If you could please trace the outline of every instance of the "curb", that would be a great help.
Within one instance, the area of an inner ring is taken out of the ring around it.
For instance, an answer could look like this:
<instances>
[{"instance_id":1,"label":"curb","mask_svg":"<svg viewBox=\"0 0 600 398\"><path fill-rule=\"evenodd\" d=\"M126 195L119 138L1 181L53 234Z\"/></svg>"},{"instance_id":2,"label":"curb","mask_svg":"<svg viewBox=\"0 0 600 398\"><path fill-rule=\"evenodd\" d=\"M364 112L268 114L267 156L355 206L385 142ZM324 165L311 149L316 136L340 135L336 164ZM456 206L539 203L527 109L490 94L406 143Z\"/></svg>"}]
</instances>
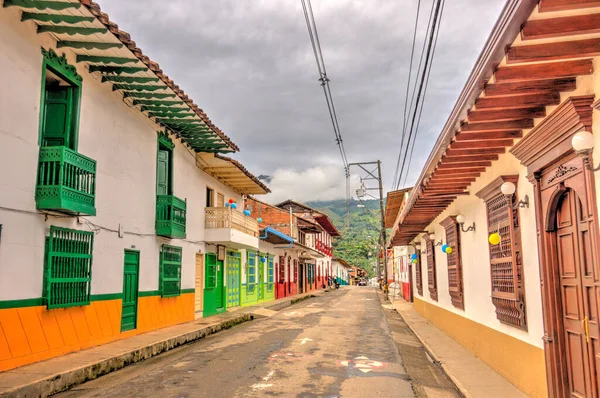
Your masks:
<instances>
[{"instance_id":1,"label":"curb","mask_svg":"<svg viewBox=\"0 0 600 398\"><path fill-rule=\"evenodd\" d=\"M464 398L471 398L473 397L468 391L460 382L458 379L439 358L434 352L424 339L419 335L405 318L401 312L400 313L395 307L393 311L396 311L408 327L423 346L428 355L429 355L435 364L441 368L443 372L455 386L459 394Z\"/></svg>"},{"instance_id":2,"label":"curb","mask_svg":"<svg viewBox=\"0 0 600 398\"><path fill-rule=\"evenodd\" d=\"M61 373L54 374L38 380L33 381L29 384L18 386L0 393L0 397L17 397L21 398L40 397L47 397L67 390L75 386L97 378L135 363L140 362L186 344L191 343L248 321L255 319L254 313L250 311L202 328L147 345L131 351L87 365ZM308 295L264 307L277 311L297 303L317 296L313 294Z\"/></svg>"}]
</instances>

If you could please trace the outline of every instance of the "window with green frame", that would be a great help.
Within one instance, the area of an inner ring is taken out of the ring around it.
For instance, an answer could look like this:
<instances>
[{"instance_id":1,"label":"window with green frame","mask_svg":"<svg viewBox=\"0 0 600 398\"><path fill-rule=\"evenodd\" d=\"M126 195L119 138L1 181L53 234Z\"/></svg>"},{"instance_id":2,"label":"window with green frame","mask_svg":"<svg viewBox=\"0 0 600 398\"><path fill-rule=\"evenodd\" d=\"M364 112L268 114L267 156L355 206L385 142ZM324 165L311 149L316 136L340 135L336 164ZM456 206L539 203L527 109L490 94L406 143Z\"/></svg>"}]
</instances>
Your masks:
<instances>
[{"instance_id":1,"label":"window with green frame","mask_svg":"<svg viewBox=\"0 0 600 398\"><path fill-rule=\"evenodd\" d=\"M158 133L158 140L157 163L157 176L156 187L157 195L173 195L173 154L174 144L170 138L164 133Z\"/></svg>"},{"instance_id":2,"label":"window with green frame","mask_svg":"<svg viewBox=\"0 0 600 398\"><path fill-rule=\"evenodd\" d=\"M269 256L267 262L268 260L267 279L267 291L272 291L274 286L274 271L275 273L274 266L274 258L271 256Z\"/></svg>"},{"instance_id":3,"label":"window with green frame","mask_svg":"<svg viewBox=\"0 0 600 398\"><path fill-rule=\"evenodd\" d=\"M93 242L94 235L92 232L69 229L55 226L51 226L49 236L46 237L45 245L43 291L43 301L48 309L88 305L90 300Z\"/></svg>"},{"instance_id":4,"label":"window with green frame","mask_svg":"<svg viewBox=\"0 0 600 398\"><path fill-rule=\"evenodd\" d=\"M257 281L256 280L256 254L250 252L248 253L247 270L247 292L250 293L254 292Z\"/></svg>"},{"instance_id":5,"label":"window with green frame","mask_svg":"<svg viewBox=\"0 0 600 398\"><path fill-rule=\"evenodd\" d=\"M206 271L205 280L205 289L213 289L217 287L217 255L214 253L206 253L205 258L205 267Z\"/></svg>"},{"instance_id":6,"label":"window with green frame","mask_svg":"<svg viewBox=\"0 0 600 398\"><path fill-rule=\"evenodd\" d=\"M82 78L77 72L75 67L68 64L65 55L59 56L52 49L48 50L42 49L43 56L41 101L40 114L40 146L44 147L55 146L62 146L77 151Z\"/></svg>"},{"instance_id":7,"label":"window with green frame","mask_svg":"<svg viewBox=\"0 0 600 398\"><path fill-rule=\"evenodd\" d=\"M180 247L163 244L161 247L160 256L160 264L159 268L160 276L160 291L162 297L173 297L181 295L181 277L182 255L182 248Z\"/></svg>"}]
</instances>

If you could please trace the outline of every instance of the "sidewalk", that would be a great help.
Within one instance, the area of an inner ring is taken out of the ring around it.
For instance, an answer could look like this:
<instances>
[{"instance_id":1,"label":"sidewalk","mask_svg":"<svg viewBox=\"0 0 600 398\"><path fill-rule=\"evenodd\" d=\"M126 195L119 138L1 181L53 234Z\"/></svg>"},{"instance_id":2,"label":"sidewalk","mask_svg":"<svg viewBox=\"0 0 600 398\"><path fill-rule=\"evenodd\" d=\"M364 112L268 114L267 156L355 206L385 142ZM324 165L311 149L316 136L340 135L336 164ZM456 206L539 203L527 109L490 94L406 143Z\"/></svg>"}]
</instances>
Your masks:
<instances>
[{"instance_id":1,"label":"sidewalk","mask_svg":"<svg viewBox=\"0 0 600 398\"><path fill-rule=\"evenodd\" d=\"M469 351L439 329L418 313L411 304L401 299L399 299L391 303L424 346L432 359L438 363L464 397L507 398L524 398L528 396L520 390Z\"/></svg>"},{"instance_id":2,"label":"sidewalk","mask_svg":"<svg viewBox=\"0 0 600 398\"><path fill-rule=\"evenodd\" d=\"M21 397L46 397L129 365L152 357L177 347L206 337L258 317L270 317L281 309L308 298L320 296L326 292L321 290L262 303L255 306L233 308L222 314L169 327L47 360L0 373L0 396Z\"/></svg>"}]
</instances>

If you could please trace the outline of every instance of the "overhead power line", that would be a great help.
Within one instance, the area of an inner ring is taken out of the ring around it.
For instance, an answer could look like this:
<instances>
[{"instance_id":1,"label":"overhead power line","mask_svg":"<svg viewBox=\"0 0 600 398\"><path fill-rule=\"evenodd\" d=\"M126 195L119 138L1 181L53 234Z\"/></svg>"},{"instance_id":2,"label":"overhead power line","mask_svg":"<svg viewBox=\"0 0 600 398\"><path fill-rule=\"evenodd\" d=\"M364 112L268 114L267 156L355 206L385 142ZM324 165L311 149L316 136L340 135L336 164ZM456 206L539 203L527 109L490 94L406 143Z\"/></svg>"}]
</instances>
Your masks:
<instances>
[{"instance_id":1,"label":"overhead power line","mask_svg":"<svg viewBox=\"0 0 600 398\"><path fill-rule=\"evenodd\" d=\"M430 16L419 64L417 71L417 77L414 83L413 89L413 93L408 110L409 119L404 118L403 127L403 131L394 182L394 189L399 189L403 176L408 175L408 171L410 160L407 164L407 159L412 158L412 154L418 133L418 128L422 111L434 54L441 23L442 13L445 0L433 0ZM410 87L411 83L409 80L407 87Z\"/></svg>"}]
</instances>

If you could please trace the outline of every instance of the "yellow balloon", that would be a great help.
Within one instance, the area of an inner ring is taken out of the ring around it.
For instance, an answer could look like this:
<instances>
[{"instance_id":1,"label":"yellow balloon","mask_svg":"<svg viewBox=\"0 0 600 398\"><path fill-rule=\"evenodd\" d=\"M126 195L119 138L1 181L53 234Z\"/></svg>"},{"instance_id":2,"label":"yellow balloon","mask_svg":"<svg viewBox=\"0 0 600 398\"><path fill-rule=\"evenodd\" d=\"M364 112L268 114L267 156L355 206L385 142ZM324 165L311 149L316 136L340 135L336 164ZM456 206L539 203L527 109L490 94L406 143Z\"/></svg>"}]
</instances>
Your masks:
<instances>
[{"instance_id":1,"label":"yellow balloon","mask_svg":"<svg viewBox=\"0 0 600 398\"><path fill-rule=\"evenodd\" d=\"M494 233L490 235L488 239L491 245L497 245L500 243L501 239L500 235L498 233Z\"/></svg>"},{"instance_id":2,"label":"yellow balloon","mask_svg":"<svg viewBox=\"0 0 600 398\"><path fill-rule=\"evenodd\" d=\"M453 251L452 247L448 246L446 249L446 253L449 254L451 254Z\"/></svg>"}]
</instances>

